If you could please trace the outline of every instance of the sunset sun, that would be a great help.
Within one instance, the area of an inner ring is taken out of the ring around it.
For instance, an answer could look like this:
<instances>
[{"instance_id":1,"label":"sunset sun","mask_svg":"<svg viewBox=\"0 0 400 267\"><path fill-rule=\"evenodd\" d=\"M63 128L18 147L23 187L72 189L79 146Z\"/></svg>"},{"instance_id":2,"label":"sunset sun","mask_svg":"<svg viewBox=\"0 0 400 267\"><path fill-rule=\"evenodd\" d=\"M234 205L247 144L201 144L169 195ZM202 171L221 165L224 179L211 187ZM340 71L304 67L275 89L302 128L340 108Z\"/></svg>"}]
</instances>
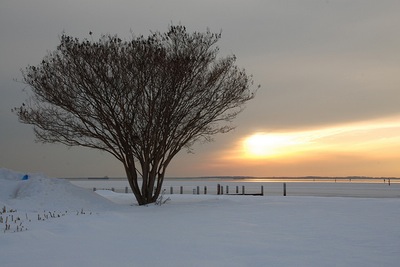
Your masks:
<instances>
[{"instance_id":1,"label":"sunset sun","mask_svg":"<svg viewBox=\"0 0 400 267\"><path fill-rule=\"evenodd\" d=\"M277 155L283 152L284 148L286 148L292 144L293 142L289 136L279 135L273 135L261 133L251 135L244 140L244 150L247 157L255 158L272 157Z\"/></svg>"}]
</instances>

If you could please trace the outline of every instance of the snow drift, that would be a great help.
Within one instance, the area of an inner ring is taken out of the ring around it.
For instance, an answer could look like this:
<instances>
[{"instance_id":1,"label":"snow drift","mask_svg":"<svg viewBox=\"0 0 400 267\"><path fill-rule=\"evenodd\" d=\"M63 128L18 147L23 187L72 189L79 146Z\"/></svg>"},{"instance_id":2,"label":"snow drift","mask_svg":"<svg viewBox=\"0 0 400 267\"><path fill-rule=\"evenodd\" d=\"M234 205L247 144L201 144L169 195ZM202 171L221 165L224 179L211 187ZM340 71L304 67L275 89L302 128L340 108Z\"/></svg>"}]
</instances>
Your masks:
<instances>
[{"instance_id":1,"label":"snow drift","mask_svg":"<svg viewBox=\"0 0 400 267\"><path fill-rule=\"evenodd\" d=\"M52 178L48 178L40 174L27 174L4 169L0 169L0 206L8 206L14 209L23 209L27 211L52 210L79 210L83 209L98 210L110 209L115 208L115 204L108 200L89 190L78 187L63 179ZM24 178L26 174L28 179Z\"/></svg>"}]
</instances>

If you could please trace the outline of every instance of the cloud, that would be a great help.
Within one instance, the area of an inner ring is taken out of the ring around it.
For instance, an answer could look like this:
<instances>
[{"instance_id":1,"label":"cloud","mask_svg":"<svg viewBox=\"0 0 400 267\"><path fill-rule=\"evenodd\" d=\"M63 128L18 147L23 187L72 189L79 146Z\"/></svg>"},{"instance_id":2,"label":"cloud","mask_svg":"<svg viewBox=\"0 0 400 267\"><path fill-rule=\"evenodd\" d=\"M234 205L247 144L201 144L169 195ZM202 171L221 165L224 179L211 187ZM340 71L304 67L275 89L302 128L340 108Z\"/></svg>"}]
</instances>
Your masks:
<instances>
[{"instance_id":1,"label":"cloud","mask_svg":"<svg viewBox=\"0 0 400 267\"><path fill-rule=\"evenodd\" d=\"M219 170L222 174L224 165L227 172L240 169L229 166L215 158L219 151L223 151L240 139L255 132L321 134L324 130L350 124L357 125L365 121L369 122L390 117L397 122L399 113L400 55L400 17L398 13L400 5L399 1L263 1L259 0L249 1L186 1L182 0L164 1L92 1L26 1L22 0L2 2L0 12L0 34L1 38L0 55L0 147L9 149L3 153L15 155L9 151L20 144L11 134L20 130L24 135L20 138L33 143L33 136L29 126L17 126L16 118L9 110L23 101L27 97L21 92L25 85L13 82L14 78L20 78L19 68L37 64L50 51L57 46L62 31L80 38L88 37L89 30L97 37L104 33L118 34L121 38L129 38L132 32L147 35L152 30L164 31L170 23L183 23L189 30L204 31L207 27L216 32L222 31L222 38L219 44L221 55L236 54L238 65L254 76L255 83L261 85L256 98L247 104L247 108L233 123L239 127L233 132L216 138L214 143L196 146L194 155L188 156L182 151L171 166L170 173L190 175L192 169L194 175ZM336 153L341 146L348 145L353 136L361 135L376 144L374 149L387 148L390 143L398 140L395 135L388 135L390 131L398 133L397 129L354 129L332 135L322 136L312 142L322 144ZM29 162L29 156L38 152L50 155L54 150L31 147L33 153L4 158L3 164L24 167L20 162ZM69 161L69 157L79 158L79 154L60 153L60 161ZM284 170L283 163L276 162L269 164L271 170ZM108 157L98 157L99 166L111 165ZM73 172L66 166L60 167L58 172L66 175ZM327 161L318 165L334 170ZM303 168L299 162L298 169L306 169L311 166L305 163ZM81 172L90 173L92 169L83 167ZM36 168L46 168L44 164L37 163ZM210 169L210 162L219 166ZM259 166L261 173L265 170Z\"/></svg>"}]
</instances>

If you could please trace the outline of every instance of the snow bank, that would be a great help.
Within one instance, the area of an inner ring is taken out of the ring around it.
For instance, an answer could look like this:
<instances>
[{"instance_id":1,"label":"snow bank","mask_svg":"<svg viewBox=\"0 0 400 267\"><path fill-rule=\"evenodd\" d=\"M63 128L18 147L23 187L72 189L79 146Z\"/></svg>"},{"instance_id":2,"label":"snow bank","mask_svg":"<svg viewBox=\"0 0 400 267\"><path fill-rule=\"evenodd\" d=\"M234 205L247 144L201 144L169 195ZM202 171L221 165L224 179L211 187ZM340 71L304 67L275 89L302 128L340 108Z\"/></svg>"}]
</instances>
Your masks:
<instances>
[{"instance_id":1,"label":"snow bank","mask_svg":"<svg viewBox=\"0 0 400 267\"><path fill-rule=\"evenodd\" d=\"M26 174L5 169L0 169L0 206L8 206L14 209L22 209L28 211L53 210L79 210L83 209L98 210L104 210L111 209L115 207L114 203L89 190L78 187L63 179L52 178L48 178L40 174L28 174L28 180L22 180Z\"/></svg>"},{"instance_id":2,"label":"snow bank","mask_svg":"<svg viewBox=\"0 0 400 267\"><path fill-rule=\"evenodd\" d=\"M19 210L0 214L0 219L9 223L17 217L22 218L11 224L11 229L3 231L6 223L0 223L0 266L15 267L23 266L60 267L81 266L90 267L115 266L122 267L141 266L184 267L188 266L231 267L253 266L258 267L268 266L285 267L293 266L306 267L312 266L399 267L400 243L400 198L371 198L311 197L200 195L168 195L171 199L167 204L160 206L151 205L145 206L132 205L134 201L132 194L120 194L108 191L99 191L100 196L90 190L78 188L63 180L46 178L42 175L30 175L28 180L21 180L25 174L0 169L0 202ZM67 208L77 210L83 209L97 212L44 213L42 209L63 211Z\"/></svg>"}]
</instances>

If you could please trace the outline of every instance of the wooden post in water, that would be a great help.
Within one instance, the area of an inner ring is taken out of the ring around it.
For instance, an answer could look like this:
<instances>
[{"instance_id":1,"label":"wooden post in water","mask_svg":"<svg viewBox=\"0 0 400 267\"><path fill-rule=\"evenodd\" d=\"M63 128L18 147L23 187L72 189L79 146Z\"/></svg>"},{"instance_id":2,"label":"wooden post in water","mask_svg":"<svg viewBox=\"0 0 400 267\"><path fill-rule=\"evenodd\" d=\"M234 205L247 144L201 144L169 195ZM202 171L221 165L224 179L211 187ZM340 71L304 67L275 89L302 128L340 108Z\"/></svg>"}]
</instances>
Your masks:
<instances>
[{"instance_id":1,"label":"wooden post in water","mask_svg":"<svg viewBox=\"0 0 400 267\"><path fill-rule=\"evenodd\" d=\"M283 196L286 196L286 183L283 183Z\"/></svg>"},{"instance_id":2,"label":"wooden post in water","mask_svg":"<svg viewBox=\"0 0 400 267\"><path fill-rule=\"evenodd\" d=\"M239 192L239 186L236 186L236 194L240 193Z\"/></svg>"},{"instance_id":3,"label":"wooden post in water","mask_svg":"<svg viewBox=\"0 0 400 267\"><path fill-rule=\"evenodd\" d=\"M93 191L96 191L96 188L94 186Z\"/></svg>"},{"instance_id":4,"label":"wooden post in water","mask_svg":"<svg viewBox=\"0 0 400 267\"><path fill-rule=\"evenodd\" d=\"M242 195L246 194L245 193L245 186L243 184L242 189Z\"/></svg>"},{"instance_id":5,"label":"wooden post in water","mask_svg":"<svg viewBox=\"0 0 400 267\"><path fill-rule=\"evenodd\" d=\"M128 187L125 187L125 193L128 193Z\"/></svg>"},{"instance_id":6,"label":"wooden post in water","mask_svg":"<svg viewBox=\"0 0 400 267\"><path fill-rule=\"evenodd\" d=\"M263 197L264 193L264 188L262 184L261 186L261 194Z\"/></svg>"},{"instance_id":7,"label":"wooden post in water","mask_svg":"<svg viewBox=\"0 0 400 267\"><path fill-rule=\"evenodd\" d=\"M217 195L220 195L220 184L217 184Z\"/></svg>"},{"instance_id":8,"label":"wooden post in water","mask_svg":"<svg viewBox=\"0 0 400 267\"><path fill-rule=\"evenodd\" d=\"M201 187L197 186L197 193L199 196L200 192L200 188Z\"/></svg>"},{"instance_id":9,"label":"wooden post in water","mask_svg":"<svg viewBox=\"0 0 400 267\"><path fill-rule=\"evenodd\" d=\"M170 189L170 193L172 196L173 192L173 187L171 185Z\"/></svg>"},{"instance_id":10,"label":"wooden post in water","mask_svg":"<svg viewBox=\"0 0 400 267\"><path fill-rule=\"evenodd\" d=\"M183 194L183 186L180 186L180 194Z\"/></svg>"},{"instance_id":11,"label":"wooden post in water","mask_svg":"<svg viewBox=\"0 0 400 267\"><path fill-rule=\"evenodd\" d=\"M115 192L115 188L111 188L111 191Z\"/></svg>"},{"instance_id":12,"label":"wooden post in water","mask_svg":"<svg viewBox=\"0 0 400 267\"><path fill-rule=\"evenodd\" d=\"M229 186L227 184L226 189L226 194L229 194Z\"/></svg>"},{"instance_id":13,"label":"wooden post in water","mask_svg":"<svg viewBox=\"0 0 400 267\"><path fill-rule=\"evenodd\" d=\"M207 192L207 186L204 186L204 193L206 196Z\"/></svg>"}]
</instances>

